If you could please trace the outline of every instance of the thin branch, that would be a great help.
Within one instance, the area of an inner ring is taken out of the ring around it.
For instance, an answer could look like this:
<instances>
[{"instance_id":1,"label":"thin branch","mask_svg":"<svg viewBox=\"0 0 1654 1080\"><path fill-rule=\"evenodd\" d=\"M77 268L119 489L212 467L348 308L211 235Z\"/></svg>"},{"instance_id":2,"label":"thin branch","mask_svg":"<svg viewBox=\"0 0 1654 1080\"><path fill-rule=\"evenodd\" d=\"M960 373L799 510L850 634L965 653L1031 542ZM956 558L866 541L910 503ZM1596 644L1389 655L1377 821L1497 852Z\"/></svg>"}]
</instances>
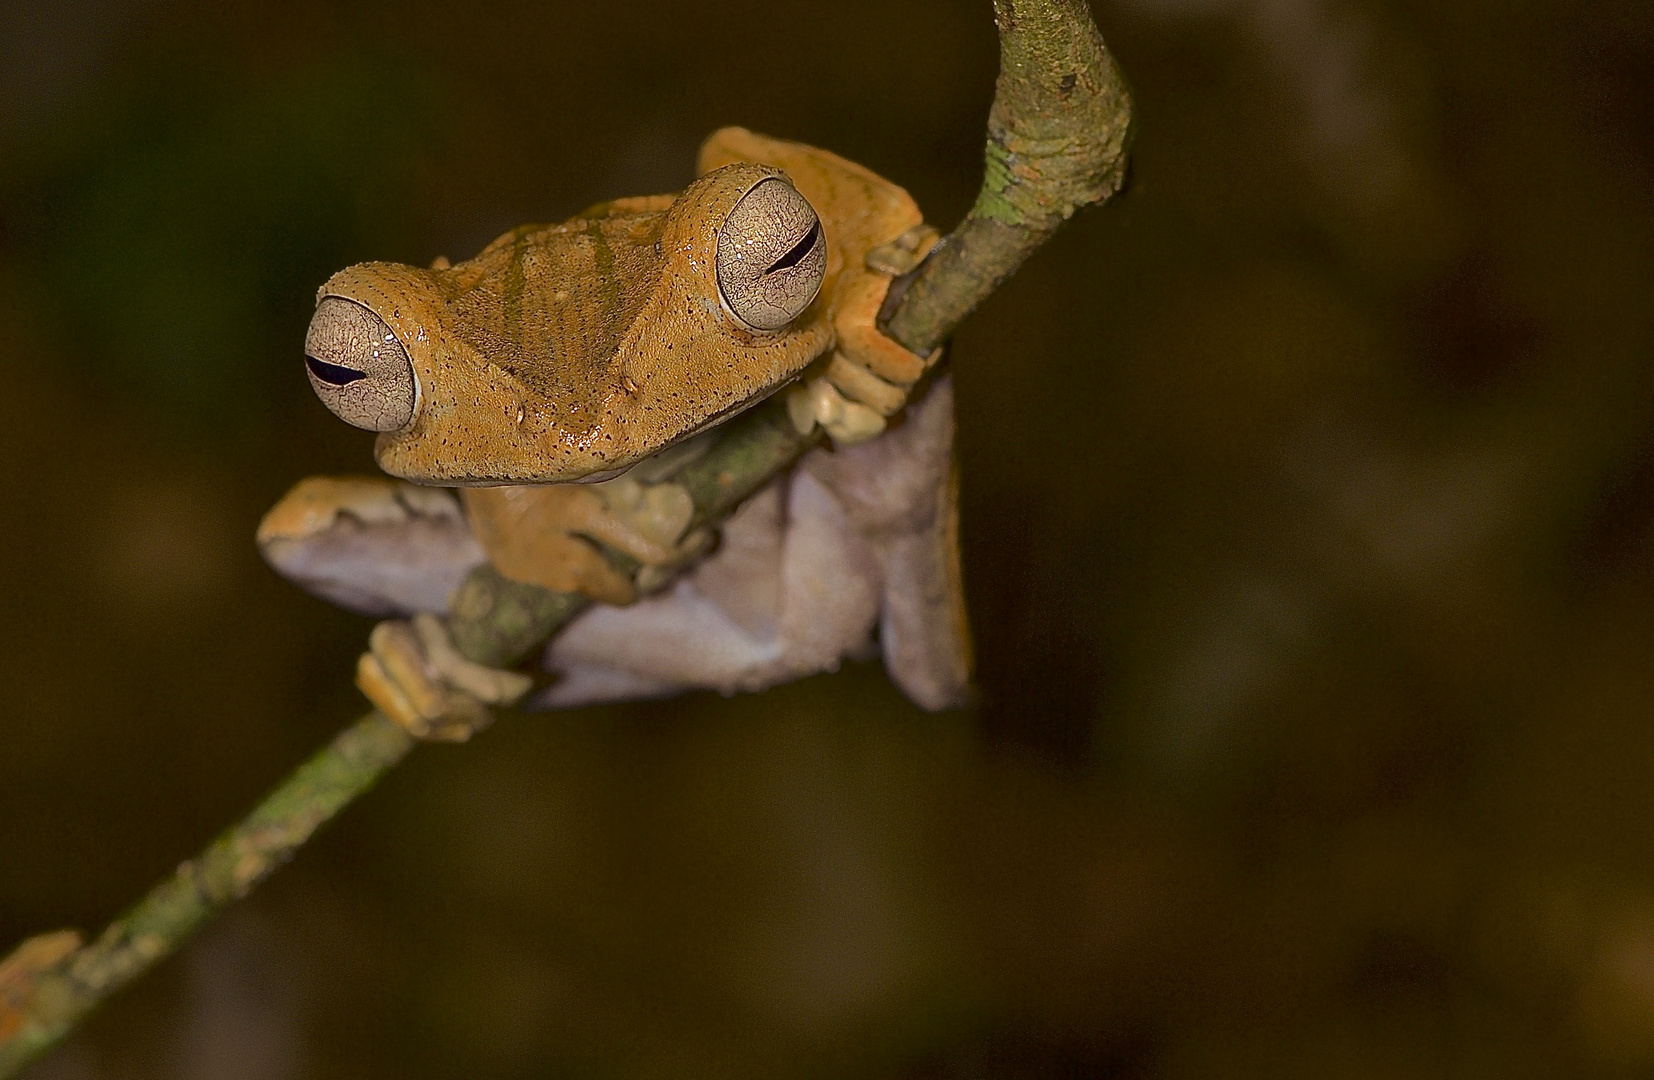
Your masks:
<instances>
[{"instance_id":1,"label":"thin branch","mask_svg":"<svg viewBox=\"0 0 1654 1080\"><path fill-rule=\"evenodd\" d=\"M926 356L1079 207L1107 200L1124 180L1131 107L1125 84L1081 0L995 0L1002 64L988 125L985 177L973 210L917 272L900 282L884 331L913 352ZM379 712L361 718L300 767L248 815L86 945L71 931L31 937L0 963L0 1080L12 1076L61 1039L106 998L169 954L218 911L246 894L407 754L414 740ZM512 666L530 655L586 605L585 598L512 582L485 565L468 578L451 605L450 626L460 651L481 663ZM798 435L779 400L772 400L724 426L715 445L673 478L691 491L698 525L720 521L814 445L816 438Z\"/></svg>"},{"instance_id":2,"label":"thin branch","mask_svg":"<svg viewBox=\"0 0 1654 1080\"><path fill-rule=\"evenodd\" d=\"M29 939L0 964L0 1075L8 1078L71 1031L96 1005L169 954L222 908L241 898L298 850L321 826L368 789L412 748L414 739L376 710L354 723L288 777L259 806L112 923L95 942L80 946L77 933L62 931Z\"/></svg>"},{"instance_id":3,"label":"thin branch","mask_svg":"<svg viewBox=\"0 0 1654 1080\"><path fill-rule=\"evenodd\" d=\"M923 268L884 327L887 335L923 356L936 347L1079 208L1108 200L1124 183L1131 130L1131 99L1124 80L1081 0L994 0L1000 45L1000 70L988 121L984 178L973 208Z\"/></svg>"}]
</instances>

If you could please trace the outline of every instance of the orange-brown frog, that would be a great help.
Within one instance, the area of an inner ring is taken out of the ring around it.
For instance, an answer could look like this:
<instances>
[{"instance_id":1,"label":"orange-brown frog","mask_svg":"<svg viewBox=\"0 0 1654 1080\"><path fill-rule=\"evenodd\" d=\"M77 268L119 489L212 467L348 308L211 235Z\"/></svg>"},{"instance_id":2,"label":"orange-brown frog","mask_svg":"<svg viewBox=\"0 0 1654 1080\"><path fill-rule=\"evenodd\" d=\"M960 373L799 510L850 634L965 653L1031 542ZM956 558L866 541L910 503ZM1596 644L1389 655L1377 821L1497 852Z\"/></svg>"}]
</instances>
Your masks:
<instances>
[{"instance_id":1,"label":"orange-brown frog","mask_svg":"<svg viewBox=\"0 0 1654 1080\"><path fill-rule=\"evenodd\" d=\"M600 600L557 636L546 665L561 676L541 698L547 706L672 693L688 688L751 689L827 668L870 647L875 624L890 671L918 703L935 709L957 701L968 677L968 642L958 578L951 471L951 389L942 378L887 432L930 363L883 336L874 323L892 277L918 264L936 239L906 191L826 151L724 128L702 145L699 178L680 194L612 200L558 225L518 227L466 262L421 268L376 262L346 268L323 285L305 346L314 391L343 420L378 433L376 459L396 480L312 478L299 484L260 524L259 545L274 568L316 593L364 613L415 616L375 627L357 682L388 715L421 736L461 739L486 720L486 703L512 702L528 691L528 677L471 664L454 651L440 619L454 586L486 558L506 577ZM664 592L638 597L715 544L711 534L687 531L694 507L669 474L700 447L698 435L779 390L801 432L820 424L837 449L814 451L726 523L719 548ZM635 577L619 572L597 543L628 555L644 567Z\"/></svg>"}]
</instances>

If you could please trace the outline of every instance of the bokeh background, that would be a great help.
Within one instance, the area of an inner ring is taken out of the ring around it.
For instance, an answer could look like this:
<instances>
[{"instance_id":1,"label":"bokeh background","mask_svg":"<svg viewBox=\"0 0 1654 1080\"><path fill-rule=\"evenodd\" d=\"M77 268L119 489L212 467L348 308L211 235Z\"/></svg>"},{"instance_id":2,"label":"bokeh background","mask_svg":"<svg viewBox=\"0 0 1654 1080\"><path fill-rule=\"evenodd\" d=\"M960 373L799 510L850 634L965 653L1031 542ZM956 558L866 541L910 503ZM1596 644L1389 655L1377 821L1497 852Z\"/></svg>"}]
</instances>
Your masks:
<instances>
[{"instance_id":1,"label":"bokeh background","mask_svg":"<svg viewBox=\"0 0 1654 1080\"><path fill-rule=\"evenodd\" d=\"M980 699L969 711L921 715L868 664L772 691L508 719L468 746L422 749L252 898L109 1007L33 1075L41 1080L495 1077L1632 1077L1654 1072L1654 8L1641 0L1099 0L1095 14L1137 93L1139 133L1128 194L1080 218L962 329L955 343L967 580L980 653ZM904 184L945 229L973 198L997 52L988 0L330 3L319 0L4 0L0 29L0 946L64 924L96 930L362 709L349 677L369 624L302 595L262 567L251 540L260 513L304 474L370 471L370 437L335 422L308 392L299 352L316 284L355 260L463 258L515 223L560 219L599 199L681 187L703 134L727 122L827 146Z\"/></svg>"}]
</instances>

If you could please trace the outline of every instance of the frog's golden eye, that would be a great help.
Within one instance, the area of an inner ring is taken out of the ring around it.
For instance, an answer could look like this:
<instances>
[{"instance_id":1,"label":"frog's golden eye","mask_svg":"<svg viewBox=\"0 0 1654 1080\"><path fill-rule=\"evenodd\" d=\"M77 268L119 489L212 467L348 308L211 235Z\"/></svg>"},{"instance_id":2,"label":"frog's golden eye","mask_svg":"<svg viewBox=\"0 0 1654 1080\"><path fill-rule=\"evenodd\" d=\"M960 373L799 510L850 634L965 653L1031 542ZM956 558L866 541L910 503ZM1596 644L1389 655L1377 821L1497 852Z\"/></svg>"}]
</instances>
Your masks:
<instances>
[{"instance_id":1,"label":"frog's golden eye","mask_svg":"<svg viewBox=\"0 0 1654 1080\"><path fill-rule=\"evenodd\" d=\"M785 327L808 307L820 288L826 268L827 246L817 215L807 200L785 181L773 178L760 181L735 205L719 231L716 250L717 283L726 308L747 328L771 332Z\"/></svg>"},{"instance_id":2,"label":"frog's golden eye","mask_svg":"<svg viewBox=\"0 0 1654 1080\"><path fill-rule=\"evenodd\" d=\"M306 366L313 390L332 413L354 426L373 431L393 431L406 426L413 416L417 395L413 368L405 350L387 324L364 305L330 295L321 300L312 319L306 339Z\"/></svg>"}]
</instances>

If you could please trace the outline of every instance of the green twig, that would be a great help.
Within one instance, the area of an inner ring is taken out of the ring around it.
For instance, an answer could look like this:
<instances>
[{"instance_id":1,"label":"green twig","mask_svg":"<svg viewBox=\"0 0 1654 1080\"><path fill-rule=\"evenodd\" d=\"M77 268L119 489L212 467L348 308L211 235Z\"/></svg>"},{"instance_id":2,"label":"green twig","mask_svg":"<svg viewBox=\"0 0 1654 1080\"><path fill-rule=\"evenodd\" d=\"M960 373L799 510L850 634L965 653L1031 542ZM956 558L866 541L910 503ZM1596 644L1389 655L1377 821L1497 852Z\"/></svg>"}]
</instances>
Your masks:
<instances>
[{"instance_id":1,"label":"green twig","mask_svg":"<svg viewBox=\"0 0 1654 1080\"><path fill-rule=\"evenodd\" d=\"M1001 68L988 127L985 179L972 211L897 292L884 332L916 353L927 355L1078 208L1107 199L1123 182L1131 116L1128 92L1081 0L994 0L1001 47ZM98 1004L170 953L219 910L248 893L327 822L408 754L414 740L375 711L354 723L297 770L248 815L87 944L67 930L31 938L0 963L0 1080L11 1076L70 1032ZM455 597L449 624L460 651L481 663L509 666L526 658L586 605L584 598L509 581L487 566L472 574ZM797 433L777 399L725 425L715 445L673 478L690 489L698 524L715 524L794 461L817 440Z\"/></svg>"},{"instance_id":2,"label":"green twig","mask_svg":"<svg viewBox=\"0 0 1654 1080\"><path fill-rule=\"evenodd\" d=\"M28 940L0 965L0 1076L9 1077L72 1030L96 1005L164 957L226 905L247 895L260 881L289 858L327 821L369 788L412 749L413 737L376 711L355 722L299 768L249 814L113 922L94 942L82 946L74 932L57 932Z\"/></svg>"},{"instance_id":3,"label":"green twig","mask_svg":"<svg viewBox=\"0 0 1654 1080\"><path fill-rule=\"evenodd\" d=\"M1000 45L1000 70L988 123L983 182L972 210L922 269L884 328L888 335L922 356L935 348L1079 208L1107 200L1124 182L1131 129L1131 103L1127 86L1081 0L994 0Z\"/></svg>"}]
</instances>

